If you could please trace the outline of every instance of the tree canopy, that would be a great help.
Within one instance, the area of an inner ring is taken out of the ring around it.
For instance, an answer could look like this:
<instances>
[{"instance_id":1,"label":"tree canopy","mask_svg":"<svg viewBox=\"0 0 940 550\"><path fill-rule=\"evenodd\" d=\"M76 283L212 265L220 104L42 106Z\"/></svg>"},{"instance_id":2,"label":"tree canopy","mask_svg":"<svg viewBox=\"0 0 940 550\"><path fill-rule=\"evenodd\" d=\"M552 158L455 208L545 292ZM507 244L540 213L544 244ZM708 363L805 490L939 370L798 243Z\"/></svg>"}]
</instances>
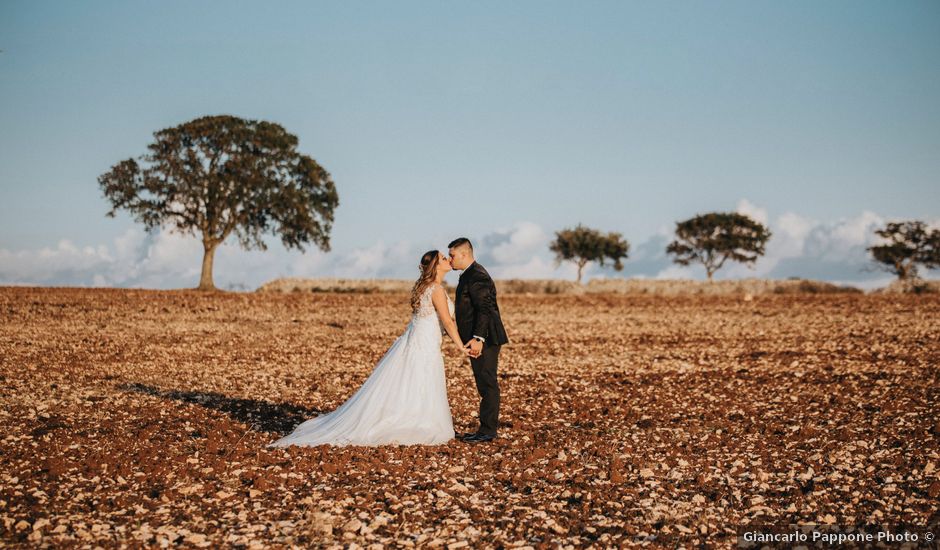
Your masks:
<instances>
[{"instance_id":1,"label":"tree canopy","mask_svg":"<svg viewBox=\"0 0 940 550\"><path fill-rule=\"evenodd\" d=\"M279 235L285 247L303 250L309 242L327 252L330 248L329 238L338 197L331 175L312 158L297 151L298 139L276 123L220 115L201 117L177 126L153 132L154 141L147 146L148 152L137 159L129 158L118 163L97 179L112 207L106 216L113 217L118 209L126 210L149 231L165 226L201 238L205 250L199 289L213 289L212 262L216 247L234 232L243 248L268 249L261 236L266 233Z\"/></svg>"},{"instance_id":2,"label":"tree canopy","mask_svg":"<svg viewBox=\"0 0 940 550\"><path fill-rule=\"evenodd\" d=\"M928 269L940 268L940 230L935 229L928 231L927 225L921 221L906 221L902 222L888 222L884 228L874 231L878 236L887 239L887 243L868 247L867 249L872 255L874 261L891 272L897 275L900 280L916 279L918 275L918 263Z\"/></svg>"},{"instance_id":3,"label":"tree canopy","mask_svg":"<svg viewBox=\"0 0 940 550\"><path fill-rule=\"evenodd\" d=\"M721 268L727 259L752 265L765 251L765 246L771 235L767 227L745 215L733 212L729 213L716 212L704 214L676 223L676 239L667 246L666 253L674 255L674 263L686 266L696 261L705 267L708 279L712 280L714 272Z\"/></svg>"},{"instance_id":4,"label":"tree canopy","mask_svg":"<svg viewBox=\"0 0 940 550\"><path fill-rule=\"evenodd\" d=\"M556 254L556 264L566 261L572 261L578 266L577 281L581 282L583 269L589 262L597 262L603 267L606 260L612 260L614 269L619 271L624 268L621 260L628 257L629 243L623 239L620 233L612 232L604 234L597 230L578 224L574 229L566 229L556 232L556 238L549 246L550 250Z\"/></svg>"}]
</instances>

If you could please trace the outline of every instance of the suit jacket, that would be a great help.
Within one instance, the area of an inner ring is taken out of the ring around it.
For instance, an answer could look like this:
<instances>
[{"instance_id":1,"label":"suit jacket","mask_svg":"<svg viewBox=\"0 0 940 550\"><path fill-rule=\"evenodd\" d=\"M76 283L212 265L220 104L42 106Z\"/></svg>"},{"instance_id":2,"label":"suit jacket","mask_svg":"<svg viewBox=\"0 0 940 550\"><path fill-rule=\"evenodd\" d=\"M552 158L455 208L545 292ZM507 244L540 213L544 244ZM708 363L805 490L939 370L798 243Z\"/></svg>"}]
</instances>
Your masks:
<instances>
[{"instance_id":1,"label":"suit jacket","mask_svg":"<svg viewBox=\"0 0 940 550\"><path fill-rule=\"evenodd\" d=\"M496 297L496 289L495 284L486 270L479 263L474 262L464 270L460 277L456 290L455 307L455 319L460 337L465 342L476 336L484 337L484 346L502 345L509 342L508 338L502 323Z\"/></svg>"}]
</instances>

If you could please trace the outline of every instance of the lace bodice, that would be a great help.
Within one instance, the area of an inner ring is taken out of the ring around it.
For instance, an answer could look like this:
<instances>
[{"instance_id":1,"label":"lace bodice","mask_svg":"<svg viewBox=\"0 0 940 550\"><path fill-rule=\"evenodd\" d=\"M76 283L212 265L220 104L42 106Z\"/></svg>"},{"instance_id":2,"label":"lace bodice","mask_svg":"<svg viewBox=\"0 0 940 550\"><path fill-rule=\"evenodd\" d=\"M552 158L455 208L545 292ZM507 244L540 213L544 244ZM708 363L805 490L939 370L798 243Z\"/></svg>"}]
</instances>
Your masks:
<instances>
[{"instance_id":1,"label":"lace bodice","mask_svg":"<svg viewBox=\"0 0 940 550\"><path fill-rule=\"evenodd\" d=\"M436 315L436 311L431 298L433 291L440 285L432 284L422 294L419 304L418 311L413 315L417 318L421 319ZM449 312L452 318L454 315L455 307L450 297L445 293Z\"/></svg>"}]
</instances>

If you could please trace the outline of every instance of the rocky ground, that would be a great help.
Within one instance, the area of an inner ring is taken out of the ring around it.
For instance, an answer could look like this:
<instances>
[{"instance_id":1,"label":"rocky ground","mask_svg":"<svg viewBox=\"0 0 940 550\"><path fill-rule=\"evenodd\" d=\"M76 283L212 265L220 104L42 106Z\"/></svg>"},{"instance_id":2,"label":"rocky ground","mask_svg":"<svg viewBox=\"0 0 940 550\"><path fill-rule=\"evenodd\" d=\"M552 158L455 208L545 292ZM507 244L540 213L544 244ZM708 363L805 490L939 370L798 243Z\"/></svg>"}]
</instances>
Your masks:
<instances>
[{"instance_id":1,"label":"rocky ground","mask_svg":"<svg viewBox=\"0 0 940 550\"><path fill-rule=\"evenodd\" d=\"M804 523L928 525L939 506L940 299L935 295L867 295L859 294L726 296L502 295L500 302L511 341L501 355L502 404L500 438L489 444L363 448L263 448L302 420L339 406L359 385L408 321L407 299L403 294L251 293L0 287L0 412L5 433L0 444L0 544L133 546L384 546L503 547L730 546L741 525ZM459 431L473 431L478 400L468 363L447 352L450 405Z\"/></svg>"}]
</instances>

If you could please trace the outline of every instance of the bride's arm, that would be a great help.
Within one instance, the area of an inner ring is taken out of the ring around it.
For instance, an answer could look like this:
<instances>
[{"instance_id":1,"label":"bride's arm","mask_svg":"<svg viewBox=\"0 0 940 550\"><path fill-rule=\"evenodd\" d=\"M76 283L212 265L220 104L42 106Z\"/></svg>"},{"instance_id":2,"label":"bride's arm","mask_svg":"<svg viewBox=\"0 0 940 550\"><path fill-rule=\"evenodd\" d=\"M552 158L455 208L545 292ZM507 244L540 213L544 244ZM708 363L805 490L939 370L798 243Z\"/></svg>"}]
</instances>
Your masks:
<instances>
[{"instance_id":1,"label":"bride's arm","mask_svg":"<svg viewBox=\"0 0 940 550\"><path fill-rule=\"evenodd\" d=\"M463 344L461 340L454 320L451 318L444 289L439 285L431 292L432 303L447 333L462 352L463 350Z\"/></svg>"}]
</instances>

